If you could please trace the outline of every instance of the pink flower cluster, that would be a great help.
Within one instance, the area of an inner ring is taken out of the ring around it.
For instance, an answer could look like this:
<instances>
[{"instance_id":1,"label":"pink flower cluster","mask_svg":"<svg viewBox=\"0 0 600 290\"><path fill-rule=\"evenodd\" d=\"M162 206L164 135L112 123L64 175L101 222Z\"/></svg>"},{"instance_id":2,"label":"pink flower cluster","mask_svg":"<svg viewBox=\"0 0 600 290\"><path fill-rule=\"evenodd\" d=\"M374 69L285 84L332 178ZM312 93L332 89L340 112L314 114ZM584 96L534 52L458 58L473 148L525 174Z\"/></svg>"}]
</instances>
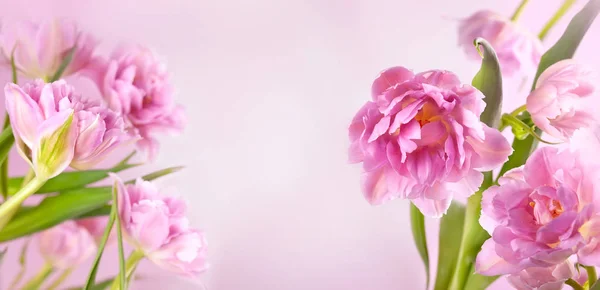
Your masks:
<instances>
[{"instance_id":1,"label":"pink flower cluster","mask_svg":"<svg viewBox=\"0 0 600 290\"><path fill-rule=\"evenodd\" d=\"M126 239L137 249L141 251L152 261L157 265L167 270L186 275L199 274L207 269L206 257L207 253L206 241L203 232L189 227L189 220L185 217L186 207L185 202L175 197L163 196L154 184L138 179L136 183L131 185L124 185L121 180L116 177L119 201L119 213Z\"/></svg>"},{"instance_id":2,"label":"pink flower cluster","mask_svg":"<svg viewBox=\"0 0 600 290\"><path fill-rule=\"evenodd\" d=\"M363 162L363 192L370 203L379 204L394 198L408 198L426 215L438 217L444 214L454 196L468 196L476 192L483 180L482 172L491 170L506 161L512 150L507 140L497 131L480 122L479 118L485 106L481 92L469 85L462 84L456 75L450 72L437 70L416 74L403 67L394 67L383 72L374 82L372 88L372 99L361 108L352 121L349 130L351 144L349 154L351 162Z\"/></svg>"},{"instance_id":3,"label":"pink flower cluster","mask_svg":"<svg viewBox=\"0 0 600 290\"><path fill-rule=\"evenodd\" d=\"M158 153L157 134L162 132L181 131L185 124L183 108L174 102L174 90L165 66L149 49L141 46L122 46L107 58L94 54L97 43L93 37L79 30L75 23L64 20L54 20L40 23L28 22L4 25L0 35L0 45L5 65L13 61L19 76L29 78L30 82L23 85L9 83L4 88L6 107L19 153L32 166L36 186L60 174L68 167L80 170L92 168L118 147L136 142L139 149L146 152L150 160ZM199 274L206 269L206 243L203 232L189 227L189 222L185 215L186 204L181 199L161 196L153 184L139 179L136 184L126 186L118 180L120 214L126 238L145 256L164 269L187 275ZM96 243L102 238L107 222L106 217L64 222L37 235L41 253L53 268L66 270L78 265L96 252ZM90 78L97 86L101 94L98 102L82 97L62 78L77 74ZM16 208L39 187L14 199L8 199L10 206ZM3 217L10 221L11 216L7 213ZM12 209L4 203L4 210Z\"/></svg>"},{"instance_id":4,"label":"pink flower cluster","mask_svg":"<svg viewBox=\"0 0 600 290\"><path fill-rule=\"evenodd\" d=\"M565 150L561 152L558 148L545 147L538 150L531 155L524 166L508 172L499 180L499 185L491 187L483 193L481 225L493 237L485 242L477 258L476 268L479 273L489 275L512 274L514 279L536 272L554 273L555 267L568 261L574 255L582 265L600 266L600 248L598 244L600 220L600 197L598 193L598 185L600 181L600 167L596 164L588 164L578 153ZM572 277L562 274L555 277L565 280Z\"/></svg>"},{"instance_id":5,"label":"pink flower cluster","mask_svg":"<svg viewBox=\"0 0 600 290\"><path fill-rule=\"evenodd\" d=\"M10 23L2 27L0 42L6 64L13 56L18 71L31 78L49 81L59 72L60 66L67 57L72 56L71 61L62 73L62 77L80 73L91 78L95 82L108 106L125 125L131 137L137 140L138 148L146 153L150 160L154 159L159 150L156 135L162 132L180 132L185 124L184 108L174 102L174 91L164 64L147 48L140 46L121 46L108 58L93 54L98 42L91 36L79 30L75 23L65 20L53 20L40 23L26 22Z\"/></svg>"}]
</instances>

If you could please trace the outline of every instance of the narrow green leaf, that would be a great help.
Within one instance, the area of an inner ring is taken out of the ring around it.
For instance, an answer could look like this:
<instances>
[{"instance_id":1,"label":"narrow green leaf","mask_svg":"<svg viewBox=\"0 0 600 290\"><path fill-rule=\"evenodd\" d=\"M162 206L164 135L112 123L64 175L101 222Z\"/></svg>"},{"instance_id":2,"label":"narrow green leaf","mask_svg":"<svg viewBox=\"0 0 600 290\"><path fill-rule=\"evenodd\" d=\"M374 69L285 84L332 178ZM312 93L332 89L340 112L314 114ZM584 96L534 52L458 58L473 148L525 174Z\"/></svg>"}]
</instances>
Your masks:
<instances>
[{"instance_id":1,"label":"narrow green leaf","mask_svg":"<svg viewBox=\"0 0 600 290\"><path fill-rule=\"evenodd\" d=\"M80 188L64 191L59 194L47 197L38 205L34 207L22 206L13 218L0 233L0 242L11 240L43 230L51 227L70 219L75 219L87 216L102 215L106 208L107 203L111 200L111 187L106 186L104 187L98 187ZM141 178L150 181L170 174L178 171L182 167L171 167L148 174ZM132 180L127 182L130 183L135 182Z\"/></svg>"},{"instance_id":2,"label":"narrow green leaf","mask_svg":"<svg viewBox=\"0 0 600 290\"><path fill-rule=\"evenodd\" d=\"M456 265L462 236L465 213L465 206L456 202L453 202L445 215L441 219L440 223L439 242L438 262L436 279L434 290L448 290Z\"/></svg>"},{"instance_id":3,"label":"narrow green leaf","mask_svg":"<svg viewBox=\"0 0 600 290\"><path fill-rule=\"evenodd\" d=\"M8 196L8 164L9 160L8 155L15 141L14 136L12 132L12 128L10 125L10 121L8 116L6 113L4 123L4 128L0 136L0 191L5 201Z\"/></svg>"},{"instance_id":4,"label":"narrow green leaf","mask_svg":"<svg viewBox=\"0 0 600 290\"><path fill-rule=\"evenodd\" d=\"M107 279L102 281L99 283L92 286L88 288L84 288L87 286L84 286L69 288L66 290L82 290L80 289L89 290L104 290L108 288L111 285L113 281L112 277L111 279Z\"/></svg>"},{"instance_id":5,"label":"narrow green leaf","mask_svg":"<svg viewBox=\"0 0 600 290\"><path fill-rule=\"evenodd\" d=\"M84 290L99 289L95 287L97 287L103 283L95 285L95 281L99 264L101 260L105 247L116 219L118 213L116 209L116 204L115 202L111 208L111 211L108 223L106 227L99 245L97 253L92 267L89 274L85 285L83 288ZM103 289L107 287L112 282L112 278L104 288L98 288Z\"/></svg>"},{"instance_id":6,"label":"narrow green leaf","mask_svg":"<svg viewBox=\"0 0 600 290\"><path fill-rule=\"evenodd\" d=\"M58 195L45 198L37 207L25 208L19 211L0 233L0 242L7 241L37 232L54 226L66 220L73 219L93 210L100 208L106 204L111 198L110 189L93 190L84 194L73 192L66 192Z\"/></svg>"},{"instance_id":7,"label":"narrow green leaf","mask_svg":"<svg viewBox=\"0 0 600 290\"><path fill-rule=\"evenodd\" d=\"M148 174L141 177L141 179L148 181L150 181L170 174L175 173L183 169L185 167L183 166L173 166L175 167L171 167L159 170ZM124 183L128 184L131 184L135 182L135 180L130 180Z\"/></svg>"},{"instance_id":8,"label":"narrow green leaf","mask_svg":"<svg viewBox=\"0 0 600 290\"><path fill-rule=\"evenodd\" d=\"M64 191L80 188L85 186L102 180L108 177L108 173L113 172L115 173L137 166L137 164L127 164L129 165L106 169L101 169L81 171L64 172L48 181L35 193L40 194ZM10 178L8 184L8 192L12 195L20 188L24 177L16 177L14 178Z\"/></svg>"},{"instance_id":9,"label":"narrow green leaf","mask_svg":"<svg viewBox=\"0 0 600 290\"><path fill-rule=\"evenodd\" d=\"M486 104L485 110L481 114L480 118L482 122L493 128L497 128L499 124L502 107L503 92L502 91L502 77L498 61L497 56L491 45L484 38L477 38L475 41L475 45L482 56L482 64L480 69L472 81L472 85L481 91L485 96L484 100Z\"/></svg>"},{"instance_id":10,"label":"narrow green leaf","mask_svg":"<svg viewBox=\"0 0 600 290\"><path fill-rule=\"evenodd\" d=\"M48 82L53 82L60 79L66 69L71 62L73 58L74 54L76 50L76 46L73 46L66 55L62 62L61 63L58 69Z\"/></svg>"},{"instance_id":11,"label":"narrow green leaf","mask_svg":"<svg viewBox=\"0 0 600 290\"><path fill-rule=\"evenodd\" d=\"M104 206L86 213L78 217L77 219L88 218L92 217L105 216L109 215L111 211L111 206L109 205L104 205Z\"/></svg>"},{"instance_id":12,"label":"narrow green leaf","mask_svg":"<svg viewBox=\"0 0 600 290\"><path fill-rule=\"evenodd\" d=\"M484 172L484 180L478 192L477 192L467 199L467 205L465 213L465 219L458 258L455 271L452 280L450 289L463 289L470 274L476 258L484 242L491 236L483 229L479 223L481 208L482 193L493 184L493 179L492 172Z\"/></svg>"},{"instance_id":13,"label":"narrow green leaf","mask_svg":"<svg viewBox=\"0 0 600 290\"><path fill-rule=\"evenodd\" d=\"M497 280L500 276L485 276L475 273L475 270L473 266L471 270L471 274L472 273L469 277L465 287L465 290L474 290L487 289L487 287Z\"/></svg>"},{"instance_id":14,"label":"narrow green leaf","mask_svg":"<svg viewBox=\"0 0 600 290\"><path fill-rule=\"evenodd\" d=\"M410 210L412 232L414 241L416 245L418 251L425 266L426 274L426 289L430 288L429 287L430 274L429 261L429 257L426 237L425 226L425 220L423 215L420 211L415 205L411 203Z\"/></svg>"},{"instance_id":15,"label":"narrow green leaf","mask_svg":"<svg viewBox=\"0 0 600 290\"><path fill-rule=\"evenodd\" d=\"M600 280L597 280L590 288L590 290L600 290Z\"/></svg>"},{"instance_id":16,"label":"narrow green leaf","mask_svg":"<svg viewBox=\"0 0 600 290\"><path fill-rule=\"evenodd\" d=\"M569 59L573 57L578 47L586 33L600 11L600 0L590 0L573 18L567 27L561 38L542 56L533 84L532 91L535 89L538 79L542 72L555 63L565 59ZM538 144L538 142L532 135L522 140L514 140L512 146L514 151L502 168L500 172L500 176L509 170L524 165L530 154L534 151ZM541 136L541 130L537 129L534 132Z\"/></svg>"},{"instance_id":17,"label":"narrow green leaf","mask_svg":"<svg viewBox=\"0 0 600 290\"><path fill-rule=\"evenodd\" d=\"M565 59L569 59L573 57L578 47L589 28L594 21L600 11L600 0L590 0L571 20L564 33L554 46L551 47L541 58L535 78L532 90L536 87L537 80L542 73L549 67L555 63Z\"/></svg>"},{"instance_id":18,"label":"narrow green leaf","mask_svg":"<svg viewBox=\"0 0 600 290\"><path fill-rule=\"evenodd\" d=\"M115 220L116 224L117 239L119 258L119 277L118 275L119 289L122 290L126 290L127 275L126 271L125 262L125 258L122 237L121 221L118 215L119 211L118 202L118 186L116 180L112 192L112 199L113 207L115 211L115 216L116 216Z\"/></svg>"}]
</instances>

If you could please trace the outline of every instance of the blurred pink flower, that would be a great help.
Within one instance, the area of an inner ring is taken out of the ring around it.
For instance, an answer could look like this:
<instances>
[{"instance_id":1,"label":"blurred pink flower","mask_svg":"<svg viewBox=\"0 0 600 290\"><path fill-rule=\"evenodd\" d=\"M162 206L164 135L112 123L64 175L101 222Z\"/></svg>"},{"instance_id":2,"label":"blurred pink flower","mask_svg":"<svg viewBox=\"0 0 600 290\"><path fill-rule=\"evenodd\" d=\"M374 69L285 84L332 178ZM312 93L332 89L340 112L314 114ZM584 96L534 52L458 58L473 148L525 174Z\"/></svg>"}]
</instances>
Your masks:
<instances>
[{"instance_id":1,"label":"blurred pink flower","mask_svg":"<svg viewBox=\"0 0 600 290\"><path fill-rule=\"evenodd\" d=\"M98 217L94 217L86 218L75 220L78 226L85 228L90 234L96 242L100 242L106 228L108 224L108 217L104 216L100 216Z\"/></svg>"},{"instance_id":2,"label":"blurred pink flower","mask_svg":"<svg viewBox=\"0 0 600 290\"><path fill-rule=\"evenodd\" d=\"M372 88L372 101L368 101L355 116L349 128L350 141L349 158L352 163L363 162L363 192L370 203L379 204L395 198L409 198L425 215L439 217L445 213L454 195L466 197L477 191L483 180L482 172L491 170L505 162L512 151L508 142L497 130L490 128L478 120L485 106L482 93L469 85L461 84L457 76L450 72L435 70L414 75L410 70L402 67L394 67L383 72L374 82Z\"/></svg>"},{"instance_id":3,"label":"blurred pink flower","mask_svg":"<svg viewBox=\"0 0 600 290\"><path fill-rule=\"evenodd\" d=\"M163 196L152 183L138 179L136 183L131 185L124 185L119 178L113 175L117 182L119 202L119 213L125 237L137 250L141 251L153 262L164 269L184 275L193 275L201 273L207 269L207 263L206 259L207 251L206 241L202 232L189 227L189 220L185 217L186 203L179 198Z\"/></svg>"},{"instance_id":4,"label":"blurred pink flower","mask_svg":"<svg viewBox=\"0 0 600 290\"><path fill-rule=\"evenodd\" d=\"M73 221L67 221L47 230L40 232L37 236L40 251L47 263L51 264L53 268L62 270L75 267L82 263L95 253L97 248L92 236L85 228L79 226Z\"/></svg>"},{"instance_id":5,"label":"blurred pink flower","mask_svg":"<svg viewBox=\"0 0 600 290\"><path fill-rule=\"evenodd\" d=\"M536 126L548 134L564 141L568 141L577 129L590 126L594 121L593 115L587 111L579 104L582 98L589 96L593 94L600 79L595 71L588 67L578 63L574 60L571 59L558 62L551 66L542 73L539 78L536 85L536 89L528 96L526 106Z\"/></svg>"},{"instance_id":6,"label":"blurred pink flower","mask_svg":"<svg viewBox=\"0 0 600 290\"><path fill-rule=\"evenodd\" d=\"M543 46L538 38L506 17L491 11L486 10L482 10L461 21L458 32L459 38L459 42L468 56L476 60L482 60L474 44L474 40L479 37L486 39L492 46L497 54L503 74L510 76L515 74L520 71L532 71L536 69L543 53Z\"/></svg>"},{"instance_id":7,"label":"blurred pink flower","mask_svg":"<svg viewBox=\"0 0 600 290\"><path fill-rule=\"evenodd\" d=\"M597 185L600 180L598 164L588 164L577 153L566 150L560 152L558 148L544 147L534 152L524 166L507 172L499 181L499 185L491 187L483 193L480 224L492 237L485 242L476 260L476 271L484 275L514 274L529 267L549 267L562 263L573 255L577 255L578 262L587 265L600 265L600 251L596 249L600 223L598 190Z\"/></svg>"},{"instance_id":8,"label":"blurred pink flower","mask_svg":"<svg viewBox=\"0 0 600 290\"><path fill-rule=\"evenodd\" d=\"M79 169L88 169L98 162L117 146L130 137L125 131L123 120L114 113L91 102L83 101L74 92L73 88L62 80L49 84L39 80L21 87L11 83L5 85L6 106L11 122L19 152L33 167L37 176L48 178L55 176L64 170L69 164L73 167Z\"/></svg>"},{"instance_id":9,"label":"blurred pink flower","mask_svg":"<svg viewBox=\"0 0 600 290\"><path fill-rule=\"evenodd\" d=\"M182 106L178 105L174 102L174 91L164 64L160 62L152 51L142 46L123 46L116 50L108 60L97 59L91 67L88 73L95 81L110 108L123 114L131 126L135 128L141 137L137 144L139 148L147 153L148 158L152 160L158 152L158 142L154 136L161 132L179 132L183 130L185 123L185 113Z\"/></svg>"},{"instance_id":10,"label":"blurred pink flower","mask_svg":"<svg viewBox=\"0 0 600 290\"><path fill-rule=\"evenodd\" d=\"M566 280L573 279L582 285L587 281L587 275L586 271L580 271L576 269L574 263L568 260L559 264L548 267L534 267L528 268L518 273L507 276L507 280L515 289L522 290L558 290L562 289Z\"/></svg>"},{"instance_id":11,"label":"blurred pink flower","mask_svg":"<svg viewBox=\"0 0 600 290\"><path fill-rule=\"evenodd\" d=\"M84 68L90 61L97 42L93 37L86 33L81 32L74 22L61 19L52 20L38 23L29 21L24 21L3 25L0 37L1 46L5 59L10 60L13 49L16 64L19 70L32 78L40 78L48 80L56 73L61 64L72 48L76 46L72 60L65 70L63 76L74 74Z\"/></svg>"}]
</instances>

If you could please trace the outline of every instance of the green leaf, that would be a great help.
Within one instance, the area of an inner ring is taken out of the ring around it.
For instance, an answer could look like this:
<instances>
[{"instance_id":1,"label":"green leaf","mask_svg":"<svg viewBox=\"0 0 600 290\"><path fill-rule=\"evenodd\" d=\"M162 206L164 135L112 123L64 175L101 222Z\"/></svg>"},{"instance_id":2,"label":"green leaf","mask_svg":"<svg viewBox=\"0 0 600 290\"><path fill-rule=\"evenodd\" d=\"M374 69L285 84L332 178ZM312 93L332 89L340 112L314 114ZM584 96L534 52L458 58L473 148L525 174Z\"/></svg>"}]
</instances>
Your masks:
<instances>
[{"instance_id":1,"label":"green leaf","mask_svg":"<svg viewBox=\"0 0 600 290\"><path fill-rule=\"evenodd\" d=\"M597 280L592 286L591 288L590 286L590 290L600 290L600 280Z\"/></svg>"},{"instance_id":2,"label":"green leaf","mask_svg":"<svg viewBox=\"0 0 600 290\"><path fill-rule=\"evenodd\" d=\"M85 285L82 289L87 290L95 289L101 284L95 285L95 281L99 264L101 260L105 247L110 235L110 233L117 218L118 213L116 209L116 203L111 207L111 211L108 223L106 227L99 245L97 253L92 267L89 274ZM112 281L112 278L108 283L109 285Z\"/></svg>"},{"instance_id":3,"label":"green leaf","mask_svg":"<svg viewBox=\"0 0 600 290\"><path fill-rule=\"evenodd\" d=\"M15 141L14 136L12 132L12 128L10 125L10 120L7 114L5 117L4 129L0 135L0 190L5 201L9 193L8 188L8 155Z\"/></svg>"},{"instance_id":4,"label":"green leaf","mask_svg":"<svg viewBox=\"0 0 600 290\"><path fill-rule=\"evenodd\" d=\"M483 58L481 68L472 81L472 85L481 91L485 96L484 100L486 104L485 110L481 114L480 119L482 122L493 128L497 128L499 124L502 107L503 92L502 89L502 77L497 57L495 52L490 44L482 38L477 38L475 41L475 45Z\"/></svg>"},{"instance_id":5,"label":"green leaf","mask_svg":"<svg viewBox=\"0 0 600 290\"><path fill-rule=\"evenodd\" d=\"M567 27L561 38L542 56L536 75L532 89L535 89L539 76L549 67L559 61L572 58L586 33L600 11L600 0L590 0L573 18ZM513 154L509 157L509 161L505 163L500 172L500 176L509 170L523 165L537 146L538 142L532 135L522 140L514 140L512 146L514 150ZM535 133L541 135L542 131L536 128Z\"/></svg>"},{"instance_id":6,"label":"green leaf","mask_svg":"<svg viewBox=\"0 0 600 290\"><path fill-rule=\"evenodd\" d=\"M485 276L478 274L474 273L475 270L473 266L472 269L471 274L469 277L465 287L465 290L476 290L485 289L500 277L501 276Z\"/></svg>"},{"instance_id":7,"label":"green leaf","mask_svg":"<svg viewBox=\"0 0 600 290\"><path fill-rule=\"evenodd\" d=\"M453 202L445 215L441 219L440 223L439 242L438 262L436 279L434 290L448 290L456 265L462 236L465 213L465 206L456 202Z\"/></svg>"},{"instance_id":8,"label":"green leaf","mask_svg":"<svg viewBox=\"0 0 600 290\"><path fill-rule=\"evenodd\" d=\"M107 203L111 200L111 187L106 186L104 187L95 187L72 189L53 196L46 197L40 204L34 207L21 207L13 218L0 233L0 242L11 240L43 230L61 223L67 220L80 218L86 216L101 214L106 208ZM171 167L148 174L141 178L150 181L169 174L176 172L183 167Z\"/></svg>"},{"instance_id":9,"label":"green leaf","mask_svg":"<svg viewBox=\"0 0 600 290\"><path fill-rule=\"evenodd\" d=\"M83 289L92 290L103 290L107 289L112 283L113 281L112 277L111 279L107 279L102 281L99 283L92 286L88 288L84 288L87 286L84 286L69 288L66 290L79 290Z\"/></svg>"},{"instance_id":10,"label":"green leaf","mask_svg":"<svg viewBox=\"0 0 600 290\"><path fill-rule=\"evenodd\" d=\"M564 33L554 46L551 47L541 58L535 78L532 90L536 87L537 80L542 73L549 67L559 61L572 58L586 33L600 11L600 0L590 0L582 9L580 12L575 15L567 27Z\"/></svg>"},{"instance_id":11,"label":"green leaf","mask_svg":"<svg viewBox=\"0 0 600 290\"><path fill-rule=\"evenodd\" d=\"M412 202L410 208L411 224L414 241L416 245L418 251L425 266L426 274L426 289L430 288L429 287L430 274L429 263L429 258L427 244L425 228L425 222L423 214L420 211Z\"/></svg>"},{"instance_id":12,"label":"green leaf","mask_svg":"<svg viewBox=\"0 0 600 290\"><path fill-rule=\"evenodd\" d=\"M62 62L61 63L58 69L53 76L49 80L49 82L53 82L60 79L62 75L68 66L71 62L73 58L74 54L76 50L76 46L73 46L66 55Z\"/></svg>"},{"instance_id":13,"label":"green leaf","mask_svg":"<svg viewBox=\"0 0 600 290\"><path fill-rule=\"evenodd\" d=\"M138 164L126 164L108 169L103 169L80 171L64 172L57 176L47 181L35 194L40 194L65 191L84 187L85 186L102 180L108 177L108 173L112 172L116 173L133 167L138 166ZM8 184L8 191L11 196L19 190L24 178L25 177L16 177L14 178L10 178Z\"/></svg>"},{"instance_id":14,"label":"green leaf","mask_svg":"<svg viewBox=\"0 0 600 290\"><path fill-rule=\"evenodd\" d=\"M109 215L111 211L111 206L109 205L104 205L104 206L86 213L78 217L78 219L94 217L103 216Z\"/></svg>"},{"instance_id":15,"label":"green leaf","mask_svg":"<svg viewBox=\"0 0 600 290\"><path fill-rule=\"evenodd\" d=\"M110 189L105 190L92 190L84 194L76 192L66 192L58 195L45 198L37 207L25 208L19 211L0 233L0 242L7 241L37 232L51 227L61 223L67 220L76 218L86 213L104 206L111 198Z\"/></svg>"},{"instance_id":16,"label":"green leaf","mask_svg":"<svg viewBox=\"0 0 600 290\"><path fill-rule=\"evenodd\" d=\"M484 180L478 192L477 192L467 199L467 205L465 213L465 219L458 258L450 289L463 289L470 274L476 258L484 242L490 237L487 232L483 229L479 223L481 208L482 193L493 184L493 179L492 172L484 172Z\"/></svg>"},{"instance_id":17,"label":"green leaf","mask_svg":"<svg viewBox=\"0 0 600 290\"><path fill-rule=\"evenodd\" d=\"M116 213L115 216L116 225L117 239L119 258L119 276L117 277L119 284L119 290L127 290L126 283L127 281L124 252L122 237L121 221L118 215L119 211L118 204L118 189L117 183L115 180L115 186L114 184L112 193L113 203L113 207Z\"/></svg>"}]
</instances>

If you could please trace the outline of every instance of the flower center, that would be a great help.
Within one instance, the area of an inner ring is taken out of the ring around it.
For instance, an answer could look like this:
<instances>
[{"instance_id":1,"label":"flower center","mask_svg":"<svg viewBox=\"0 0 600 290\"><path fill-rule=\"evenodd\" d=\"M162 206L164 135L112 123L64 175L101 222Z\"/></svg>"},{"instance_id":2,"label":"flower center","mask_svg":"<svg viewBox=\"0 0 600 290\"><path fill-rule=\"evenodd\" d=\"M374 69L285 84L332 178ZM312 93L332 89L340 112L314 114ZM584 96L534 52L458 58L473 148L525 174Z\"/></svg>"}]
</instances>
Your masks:
<instances>
[{"instance_id":1,"label":"flower center","mask_svg":"<svg viewBox=\"0 0 600 290\"><path fill-rule=\"evenodd\" d=\"M564 211L564 208L563 208L561 203L557 200L551 200L551 201L548 206L548 210L552 218L556 218L561 215ZM530 207L535 208L536 202L532 201L528 203Z\"/></svg>"}]
</instances>

